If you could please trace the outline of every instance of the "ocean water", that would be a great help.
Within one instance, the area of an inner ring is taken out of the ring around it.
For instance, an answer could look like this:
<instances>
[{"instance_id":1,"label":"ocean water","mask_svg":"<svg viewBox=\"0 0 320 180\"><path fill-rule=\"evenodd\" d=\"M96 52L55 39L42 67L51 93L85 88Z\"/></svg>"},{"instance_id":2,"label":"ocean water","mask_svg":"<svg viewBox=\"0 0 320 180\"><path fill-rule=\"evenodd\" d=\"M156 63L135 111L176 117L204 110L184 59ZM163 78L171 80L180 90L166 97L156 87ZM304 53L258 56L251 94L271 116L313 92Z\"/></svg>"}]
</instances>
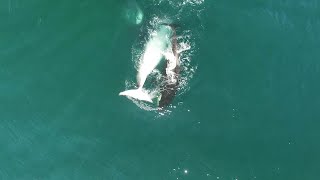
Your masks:
<instances>
[{"instance_id":1,"label":"ocean water","mask_svg":"<svg viewBox=\"0 0 320 180\"><path fill-rule=\"evenodd\" d=\"M267 0L263 1L209 0L131 0L81 1L0 0L0 179L39 180L101 179L112 180L204 180L208 179L231 180L314 180L319 179L320 161L320 114L320 82L320 2L316 0ZM117 94L122 91L135 85L137 60L156 22L169 21L179 25L179 44L191 47L182 54L183 68L183 84L167 113L151 110Z\"/></svg>"}]
</instances>

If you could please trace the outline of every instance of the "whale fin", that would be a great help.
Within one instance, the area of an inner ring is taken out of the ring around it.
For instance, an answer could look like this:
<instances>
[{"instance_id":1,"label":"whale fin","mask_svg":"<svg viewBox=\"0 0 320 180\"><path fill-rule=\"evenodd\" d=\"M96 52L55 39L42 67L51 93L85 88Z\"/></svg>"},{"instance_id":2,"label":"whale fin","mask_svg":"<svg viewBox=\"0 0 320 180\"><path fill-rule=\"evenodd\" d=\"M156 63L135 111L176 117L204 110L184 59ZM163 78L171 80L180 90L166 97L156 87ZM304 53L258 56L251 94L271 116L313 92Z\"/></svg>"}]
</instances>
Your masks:
<instances>
[{"instance_id":1,"label":"whale fin","mask_svg":"<svg viewBox=\"0 0 320 180\"><path fill-rule=\"evenodd\" d=\"M150 95L141 88L139 88L137 89L130 90L124 91L119 93L119 95L130 97L135 99L143 101L150 102L152 103L152 96Z\"/></svg>"}]
</instances>

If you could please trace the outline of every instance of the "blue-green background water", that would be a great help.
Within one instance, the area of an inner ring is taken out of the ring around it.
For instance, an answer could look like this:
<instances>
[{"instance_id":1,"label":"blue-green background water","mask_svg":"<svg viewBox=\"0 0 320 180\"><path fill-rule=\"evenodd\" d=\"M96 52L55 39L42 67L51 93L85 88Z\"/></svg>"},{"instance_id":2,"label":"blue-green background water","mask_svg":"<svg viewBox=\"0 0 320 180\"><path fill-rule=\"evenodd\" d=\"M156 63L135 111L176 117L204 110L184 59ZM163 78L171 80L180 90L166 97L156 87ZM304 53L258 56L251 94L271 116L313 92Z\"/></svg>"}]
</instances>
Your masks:
<instances>
[{"instance_id":1,"label":"blue-green background water","mask_svg":"<svg viewBox=\"0 0 320 180\"><path fill-rule=\"evenodd\" d=\"M124 82L130 76L135 76L132 59L132 46L143 33L142 25L133 25L123 17L123 12L132 6L126 1L108 0L104 1L72 0L42 1L0 0L0 179L113 179L118 180L216 179L240 180L257 179L269 180L282 179L312 180L319 178L320 162L319 120L320 92L319 76L320 68L320 2L316 0L269 0L263 1L209 0L199 4L186 1L186 6L177 6L185 1L137 1L145 16L142 24L148 23L148 18L158 14L173 17L177 11L181 16L174 20L193 31L195 52L192 58L193 65L198 67L193 78L188 81L189 91L177 97L181 104L168 115L156 117L156 113L143 110L127 99L117 94L125 88Z\"/></svg>"}]
</instances>

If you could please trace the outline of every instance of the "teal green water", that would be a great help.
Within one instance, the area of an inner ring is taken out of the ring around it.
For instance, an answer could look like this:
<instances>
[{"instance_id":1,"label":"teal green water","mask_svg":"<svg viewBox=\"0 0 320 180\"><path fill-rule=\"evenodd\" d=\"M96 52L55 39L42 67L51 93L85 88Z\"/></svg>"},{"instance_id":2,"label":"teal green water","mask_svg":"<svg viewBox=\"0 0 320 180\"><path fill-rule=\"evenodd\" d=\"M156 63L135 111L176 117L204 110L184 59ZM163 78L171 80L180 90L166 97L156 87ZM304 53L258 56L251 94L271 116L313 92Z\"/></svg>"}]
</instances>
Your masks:
<instances>
[{"instance_id":1,"label":"teal green water","mask_svg":"<svg viewBox=\"0 0 320 180\"><path fill-rule=\"evenodd\" d=\"M320 88L320 2L316 0L289 1L281 0L251 1L222 0L204 1L180 1L138 1L144 16L141 26L133 25L123 17L123 12L134 7L133 2L110 0L106 1L70 0L45 1L35 0L24 1L12 0L0 0L0 179L49 179L62 180L66 179L163 180L177 179L264 180L319 180L320 160L319 126ZM194 33L192 63L197 69L187 85L189 90L177 97L173 104L182 103L168 115L158 116L156 112L144 111L127 99L117 94L125 88L124 80L135 76L132 59L132 47L145 32L143 28L154 15L171 18ZM179 11L180 17L174 16Z\"/></svg>"}]
</instances>

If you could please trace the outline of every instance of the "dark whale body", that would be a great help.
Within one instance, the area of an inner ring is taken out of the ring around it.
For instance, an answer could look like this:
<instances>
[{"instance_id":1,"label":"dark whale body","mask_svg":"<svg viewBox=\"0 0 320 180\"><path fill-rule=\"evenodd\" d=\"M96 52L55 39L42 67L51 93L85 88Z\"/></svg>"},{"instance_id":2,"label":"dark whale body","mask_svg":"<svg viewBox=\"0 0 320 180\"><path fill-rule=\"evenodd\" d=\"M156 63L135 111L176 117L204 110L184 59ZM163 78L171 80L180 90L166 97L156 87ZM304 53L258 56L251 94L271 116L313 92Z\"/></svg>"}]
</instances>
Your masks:
<instances>
[{"instance_id":1,"label":"dark whale body","mask_svg":"<svg viewBox=\"0 0 320 180\"><path fill-rule=\"evenodd\" d=\"M174 58L172 59L166 58L167 62L166 63L165 69L163 73L164 78L164 82L162 86L161 87L161 100L160 98L158 108L163 108L169 105L172 101L176 95L178 89L179 83L180 69L179 54L177 51L177 45L178 47L176 32L176 26L172 24L164 24L170 26L173 32L172 37L172 42L171 40L172 46L172 51ZM176 61L175 63L175 67L172 69L168 69L170 61Z\"/></svg>"}]
</instances>

